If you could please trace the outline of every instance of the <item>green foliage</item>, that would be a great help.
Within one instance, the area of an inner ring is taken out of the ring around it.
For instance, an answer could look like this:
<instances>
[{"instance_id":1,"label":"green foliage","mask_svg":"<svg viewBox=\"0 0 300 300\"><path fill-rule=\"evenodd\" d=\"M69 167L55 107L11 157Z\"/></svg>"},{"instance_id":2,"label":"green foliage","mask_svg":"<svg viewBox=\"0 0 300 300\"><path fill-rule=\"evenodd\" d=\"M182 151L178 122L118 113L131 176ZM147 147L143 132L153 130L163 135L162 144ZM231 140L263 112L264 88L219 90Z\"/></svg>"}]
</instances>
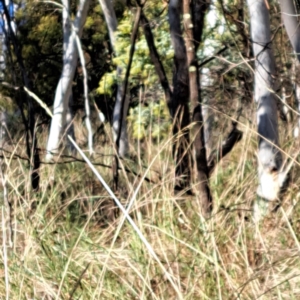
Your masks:
<instances>
[{"instance_id":1,"label":"green foliage","mask_svg":"<svg viewBox=\"0 0 300 300\"><path fill-rule=\"evenodd\" d=\"M156 2L151 0L151 5L147 5L145 9L145 14L151 17L151 25L155 40L155 43L166 71L169 76L171 75L173 52L171 48L169 30L168 24L166 16L166 11L160 18L160 23L153 19L156 13L163 10L163 5L160 1ZM135 46L135 50L130 75L130 86L134 86L142 84L147 85L157 84L158 80L154 67L150 58L148 46L141 28ZM115 47L116 51L115 55L112 61L114 65L123 68L123 73L120 81L122 82L127 66L129 58L129 53L131 45L131 35L134 18L133 14L127 10L119 21L118 28L116 32L116 43ZM114 86L111 81L113 78L116 85L117 79L114 72L109 71L101 79L99 83L98 93L112 95L112 91ZM152 4L155 2L157 5Z\"/></svg>"},{"instance_id":2,"label":"green foliage","mask_svg":"<svg viewBox=\"0 0 300 300\"><path fill-rule=\"evenodd\" d=\"M129 113L128 120L132 125L133 131L133 137L137 139L142 139L150 136L156 140L160 140L166 137L170 131L171 125L169 114L165 101L162 100L158 102L152 102L147 106L141 104L135 107L130 109Z\"/></svg>"},{"instance_id":3,"label":"green foliage","mask_svg":"<svg viewBox=\"0 0 300 300\"><path fill-rule=\"evenodd\" d=\"M116 77L116 71L113 71L105 74L104 75L101 80L98 88L97 91L100 94L106 94L111 96L113 92L113 86L115 85Z\"/></svg>"}]
</instances>

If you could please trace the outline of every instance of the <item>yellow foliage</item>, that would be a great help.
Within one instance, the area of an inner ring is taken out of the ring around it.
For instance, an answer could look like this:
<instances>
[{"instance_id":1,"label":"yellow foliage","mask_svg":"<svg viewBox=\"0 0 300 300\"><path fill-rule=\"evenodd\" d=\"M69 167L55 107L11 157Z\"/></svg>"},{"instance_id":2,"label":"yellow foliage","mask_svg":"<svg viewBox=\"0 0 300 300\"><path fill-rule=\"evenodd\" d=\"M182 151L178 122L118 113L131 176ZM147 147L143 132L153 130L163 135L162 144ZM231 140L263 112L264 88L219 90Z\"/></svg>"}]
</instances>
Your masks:
<instances>
[{"instance_id":1,"label":"yellow foliage","mask_svg":"<svg viewBox=\"0 0 300 300\"><path fill-rule=\"evenodd\" d=\"M22 49L22 55L23 57L27 57L30 56L35 55L37 50L35 46L31 45L24 45Z\"/></svg>"},{"instance_id":2,"label":"yellow foliage","mask_svg":"<svg viewBox=\"0 0 300 300\"><path fill-rule=\"evenodd\" d=\"M40 23L38 25L35 32L44 34L45 32L45 31L49 32L53 31L50 29L55 28L56 31L56 25L58 22L58 17L54 15L48 15L41 17Z\"/></svg>"},{"instance_id":3,"label":"yellow foliage","mask_svg":"<svg viewBox=\"0 0 300 300\"><path fill-rule=\"evenodd\" d=\"M84 26L85 29L90 29L94 24L94 18L92 16L88 16L86 20L86 22Z\"/></svg>"},{"instance_id":4,"label":"yellow foliage","mask_svg":"<svg viewBox=\"0 0 300 300\"><path fill-rule=\"evenodd\" d=\"M115 84L116 80L116 71L114 71L110 73L106 73L101 79L97 91L99 94L105 94L112 95L112 86Z\"/></svg>"}]
</instances>

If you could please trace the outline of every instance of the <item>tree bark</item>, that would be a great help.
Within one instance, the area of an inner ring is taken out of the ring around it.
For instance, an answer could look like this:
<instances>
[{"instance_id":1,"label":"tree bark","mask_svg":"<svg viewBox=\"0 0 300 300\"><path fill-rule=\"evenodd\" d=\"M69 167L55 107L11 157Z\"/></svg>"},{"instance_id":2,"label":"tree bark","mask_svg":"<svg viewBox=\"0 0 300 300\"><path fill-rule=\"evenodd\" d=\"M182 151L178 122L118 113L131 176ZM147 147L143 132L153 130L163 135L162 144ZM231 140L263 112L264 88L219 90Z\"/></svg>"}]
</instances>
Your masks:
<instances>
[{"instance_id":1,"label":"tree bark","mask_svg":"<svg viewBox=\"0 0 300 300\"><path fill-rule=\"evenodd\" d=\"M212 127L214 118L213 113L209 106L210 105L211 93L210 94L211 87L213 83L210 72L208 68L202 68L201 77L200 75L201 89L201 99L204 106L202 104L203 127L204 125L204 137L207 156L211 153L212 149L212 135L213 129ZM204 89L204 94L203 92Z\"/></svg>"},{"instance_id":2,"label":"tree bark","mask_svg":"<svg viewBox=\"0 0 300 300\"><path fill-rule=\"evenodd\" d=\"M297 121L297 123L294 129L294 130L293 134L295 138L298 138L300 135L300 73L300 61L299 63L298 59L294 59L293 66L293 74L294 72L293 81L293 85L296 108L298 112Z\"/></svg>"},{"instance_id":3,"label":"tree bark","mask_svg":"<svg viewBox=\"0 0 300 300\"><path fill-rule=\"evenodd\" d=\"M72 84L78 60L78 51L76 41L76 34L81 37L83 29L85 23L90 2L90 0L80 0L79 8L77 12L73 25L75 30L70 30L71 24L68 8L69 7L68 0L63 0L63 16L64 44L63 67L61 76L57 87L54 101L53 116L47 146L47 152L46 159L51 160L53 156L53 153L57 152L59 145L59 141L62 130L65 128L66 119L66 115L68 107L68 102L71 94ZM67 31L72 34L67 35Z\"/></svg>"},{"instance_id":4,"label":"tree bark","mask_svg":"<svg viewBox=\"0 0 300 300\"><path fill-rule=\"evenodd\" d=\"M206 154L203 120L201 102L200 79L199 75L198 60L196 54L201 41L204 22L204 17L210 3L199 0L184 0L183 3L184 23L186 35L187 59L188 60L189 74L190 97L193 113L192 118L193 124L194 141L193 143L196 157L197 179L197 183L196 190L198 191L202 209L204 215L208 215L212 209L212 198L210 193L208 180L209 176Z\"/></svg>"},{"instance_id":5,"label":"tree bark","mask_svg":"<svg viewBox=\"0 0 300 300\"><path fill-rule=\"evenodd\" d=\"M67 52L68 42L72 32L71 27L69 16L70 16L70 5L69 0L62 0L62 4L64 7L62 12L63 38L63 60L64 62L67 58L66 56ZM74 127L72 121L74 116L73 109L73 97L72 88L69 96L67 112L66 117L66 126L67 134L71 136L73 140L75 140L75 136ZM69 141L71 140L67 139L67 146L71 153L75 154L76 151L74 145Z\"/></svg>"},{"instance_id":6,"label":"tree bark","mask_svg":"<svg viewBox=\"0 0 300 300\"><path fill-rule=\"evenodd\" d=\"M171 39L174 50L173 84L173 91L170 110L171 110L171 115L173 119L173 134L175 138L173 149L173 156L176 164L175 173L175 191L190 188L191 174L191 156L189 134L190 117L189 114L189 75L186 49L182 35L183 35L181 28L182 1L176 0L170 0L168 12Z\"/></svg>"},{"instance_id":7,"label":"tree bark","mask_svg":"<svg viewBox=\"0 0 300 300\"><path fill-rule=\"evenodd\" d=\"M4 148L3 147L5 144L6 139L7 135L7 121L8 117L6 112L1 110L0 113L0 148Z\"/></svg>"},{"instance_id":8,"label":"tree bark","mask_svg":"<svg viewBox=\"0 0 300 300\"><path fill-rule=\"evenodd\" d=\"M122 119L122 123L120 127L120 118L121 112L122 100L124 89L123 85L121 81L122 71L123 71L121 67L117 65L117 73L118 85L115 104L113 112L113 122L112 120L113 134L114 142L116 142L118 137L119 128L121 128L121 133L119 145L118 149L118 153L120 157L125 157L128 151L128 143L127 122L126 118L129 104L129 97L126 97ZM110 0L99 0L106 22L109 34L111 45L114 52L115 48L116 40L115 33L118 24L112 1Z\"/></svg>"},{"instance_id":9,"label":"tree bark","mask_svg":"<svg viewBox=\"0 0 300 300\"><path fill-rule=\"evenodd\" d=\"M298 17L299 13L296 8L293 0L280 0L280 2L282 17L286 30L292 45L298 59L299 62L300 60L300 30Z\"/></svg>"},{"instance_id":10,"label":"tree bark","mask_svg":"<svg viewBox=\"0 0 300 300\"><path fill-rule=\"evenodd\" d=\"M66 117L66 129L67 135L71 136L72 140L76 141L75 133L74 128L73 120L75 116L73 107L74 103L73 98L73 94L71 90L70 97L68 103L68 109ZM75 155L76 153L76 149L69 139L67 139L67 147L72 154Z\"/></svg>"},{"instance_id":11,"label":"tree bark","mask_svg":"<svg viewBox=\"0 0 300 300\"><path fill-rule=\"evenodd\" d=\"M294 90L297 110L300 115L300 85L299 81L300 59L300 30L299 13L294 1L292 0L280 0L280 2L282 17L286 30L293 48L297 58L297 61L293 62L295 70L296 76L295 75ZM298 115L297 125L294 130L294 137L299 137L300 123L300 116Z\"/></svg>"},{"instance_id":12,"label":"tree bark","mask_svg":"<svg viewBox=\"0 0 300 300\"><path fill-rule=\"evenodd\" d=\"M282 162L281 152L276 148L279 146L277 112L277 107L274 95L276 74L275 73L275 62L272 50L269 14L265 0L247 0L250 17L252 46L255 58L255 99L258 105L257 114L257 120L259 139L258 159L259 163L258 173L259 177L259 186L257 191L258 195L267 200L274 200L277 198L280 188L277 176L281 168Z\"/></svg>"}]
</instances>

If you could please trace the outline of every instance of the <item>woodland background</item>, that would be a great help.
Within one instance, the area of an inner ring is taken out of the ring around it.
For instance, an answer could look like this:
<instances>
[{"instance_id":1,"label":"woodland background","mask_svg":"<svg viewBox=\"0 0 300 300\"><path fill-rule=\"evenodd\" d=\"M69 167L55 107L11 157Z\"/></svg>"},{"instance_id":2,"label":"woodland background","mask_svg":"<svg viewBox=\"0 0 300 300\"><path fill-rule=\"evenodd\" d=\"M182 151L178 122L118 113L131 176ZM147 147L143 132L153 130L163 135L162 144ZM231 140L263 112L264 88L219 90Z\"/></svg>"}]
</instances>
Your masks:
<instances>
[{"instance_id":1,"label":"woodland background","mask_svg":"<svg viewBox=\"0 0 300 300\"><path fill-rule=\"evenodd\" d=\"M201 74L203 107L207 128L206 136L207 156L220 147L236 123L243 136L230 153L218 163L210 178L210 187L214 203L212 215L207 219L203 218L200 205L194 195L185 191L174 192L174 180L175 166L172 154L172 124L163 91L150 58L148 46L141 27L138 32L129 81L130 107L128 116L129 154L119 162L119 187L114 193L125 207L134 199L130 214L156 254L159 264L150 254L130 224L123 221L123 214L117 209L113 200L78 153L72 153L62 146L54 161L46 161L46 147L51 119L37 100L28 105L22 72L13 44L6 48L5 67L1 69L0 106L7 118L2 128L1 180L2 184L1 213L0 298L15 299L181 299L298 299L300 294L299 227L300 223L299 194L299 167L295 162L288 189L282 197L281 206L273 205L259 224L252 221L252 206L256 199L257 167L256 105L253 100L254 59L251 47L247 6L242 0L213 1L207 14L201 44L197 53ZM81 39L86 65L93 132L94 154L89 158L110 187L114 184L112 170L115 152L110 122L116 94L116 65L127 67L136 3L113 2L118 22L116 50L112 53L106 23L98 1L92 0ZM34 93L51 109L62 67L63 47L62 17L61 8L54 1L28 1L17 4L21 7L15 14L20 53ZM268 1L278 77L278 94L294 111L279 103L280 119L280 139L283 153L293 158L299 149L299 139L295 138L298 121L295 91L297 63L282 23L278 1ZM172 77L174 51L171 44L166 1L147 0L142 10L149 21L156 45L169 81ZM80 148L88 154L88 134L85 124L83 69L79 61L72 85L75 138ZM39 189L32 189L31 166L26 149L26 130L20 110L20 102L26 119L32 106L36 116L35 128L38 153L41 159ZM74 18L79 3L71 1L71 11ZM105 115L106 122L99 121L98 109ZM177 289L173 286L161 266L169 273Z\"/></svg>"}]
</instances>

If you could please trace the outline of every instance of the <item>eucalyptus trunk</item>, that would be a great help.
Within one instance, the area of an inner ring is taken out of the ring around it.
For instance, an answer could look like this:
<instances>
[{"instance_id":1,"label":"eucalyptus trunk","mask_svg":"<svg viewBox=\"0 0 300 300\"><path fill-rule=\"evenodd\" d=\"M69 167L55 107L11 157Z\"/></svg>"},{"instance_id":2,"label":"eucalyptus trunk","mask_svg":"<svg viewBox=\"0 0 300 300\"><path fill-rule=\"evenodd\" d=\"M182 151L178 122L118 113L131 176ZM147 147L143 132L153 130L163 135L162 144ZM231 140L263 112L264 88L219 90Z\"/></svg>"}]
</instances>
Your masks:
<instances>
[{"instance_id":1,"label":"eucalyptus trunk","mask_svg":"<svg viewBox=\"0 0 300 300\"><path fill-rule=\"evenodd\" d=\"M117 73L118 85L115 104L114 108L112 122L114 143L118 138L118 133L121 127L120 141L119 142L118 153L120 157L125 157L128 151L128 144L127 121L127 115L129 103L129 97L126 96L123 112L121 112L122 106L122 99L124 91L123 85L121 81L122 71L123 71L121 67L117 65ZM117 24L118 26L116 15L113 6L113 2L110 0L99 0L106 22L108 29L111 44L113 51L115 51L116 39L115 32L117 29ZM120 121L122 118L122 123L120 127ZM121 113L124 115L120 118Z\"/></svg>"},{"instance_id":2,"label":"eucalyptus trunk","mask_svg":"<svg viewBox=\"0 0 300 300\"><path fill-rule=\"evenodd\" d=\"M296 103L297 110L299 114L298 117L297 124L294 130L294 137L299 137L300 123L300 84L299 80L300 62L300 31L299 12L296 6L296 3L292 0L280 0L282 18L288 35L298 61L294 62L294 66L296 74L295 78L294 87L294 91Z\"/></svg>"},{"instance_id":3,"label":"eucalyptus trunk","mask_svg":"<svg viewBox=\"0 0 300 300\"><path fill-rule=\"evenodd\" d=\"M63 0L63 27L64 35L63 48L64 52L63 57L63 67L60 79L57 86L55 95L53 111L53 115L47 146L47 152L46 159L48 160L52 159L54 153L58 151L60 138L62 132L65 128L66 120L66 115L67 113L69 100L71 96L72 84L78 60L78 52L76 40L76 34L80 38L82 34L84 24L86 20L88 9L90 4L90 0L80 0L79 7L73 24L70 19L69 8L69 0ZM72 24L74 28L71 28Z\"/></svg>"},{"instance_id":4,"label":"eucalyptus trunk","mask_svg":"<svg viewBox=\"0 0 300 300\"><path fill-rule=\"evenodd\" d=\"M173 149L173 154L176 165L175 172L175 190L181 190L190 188L191 174L191 157L189 133L190 118L189 111L189 76L187 54L181 27L182 1L176 0L170 0L168 12L171 39L174 50L173 84L173 91L170 108L172 119L173 117L173 133L175 139Z\"/></svg>"},{"instance_id":5,"label":"eucalyptus trunk","mask_svg":"<svg viewBox=\"0 0 300 300\"><path fill-rule=\"evenodd\" d=\"M183 2L184 24L186 35L187 61L189 73L189 78L190 98L193 114L192 116L194 141L193 142L195 153L195 158L197 173L197 183L196 188L204 215L206 215L210 213L212 209L212 201L208 181L209 176L207 163L203 121L201 100L200 79L198 61L196 54L201 41L204 22L204 17L210 3L199 0L184 0Z\"/></svg>"},{"instance_id":6,"label":"eucalyptus trunk","mask_svg":"<svg viewBox=\"0 0 300 300\"><path fill-rule=\"evenodd\" d=\"M212 141L213 123L214 117L211 109L209 108L211 96L211 87L213 83L212 81L210 72L208 68L203 68L202 71L200 78L201 86L203 92L202 101L203 104L202 109L203 121L204 131L205 149L206 147L207 156L207 158L212 150Z\"/></svg>"},{"instance_id":7,"label":"eucalyptus trunk","mask_svg":"<svg viewBox=\"0 0 300 300\"><path fill-rule=\"evenodd\" d=\"M297 138L300 136L300 73L299 75L300 67L300 62L297 60L295 60L293 64L295 65L293 67L295 75L294 76L294 85L293 83L294 89L294 93L296 108L298 112L297 121L297 123L294 129L294 137Z\"/></svg>"},{"instance_id":8,"label":"eucalyptus trunk","mask_svg":"<svg viewBox=\"0 0 300 300\"><path fill-rule=\"evenodd\" d=\"M275 68L275 61L272 49L269 14L265 0L247 0L249 10L251 29L251 38L253 50L255 58L255 99L257 103L257 124L259 137L258 156L259 166L258 170L259 180L259 186L257 192L259 196L267 200L275 200L278 196L280 189L279 176L279 172L281 168L282 160L281 154L278 149L279 145L277 107L274 93L276 77Z\"/></svg>"},{"instance_id":9,"label":"eucalyptus trunk","mask_svg":"<svg viewBox=\"0 0 300 300\"><path fill-rule=\"evenodd\" d=\"M299 61L300 61L300 32L299 21L298 17L299 13L294 0L282 0L278 1L280 2L282 17L285 27L291 43Z\"/></svg>"},{"instance_id":10,"label":"eucalyptus trunk","mask_svg":"<svg viewBox=\"0 0 300 300\"><path fill-rule=\"evenodd\" d=\"M67 51L69 37L70 37L72 32L71 25L69 17L70 17L70 5L69 0L62 0L62 4L64 7L62 13L63 21L62 19L63 31L63 60L65 60ZM72 89L71 89L69 98L68 103L68 105L66 117L66 126L67 134L71 136L74 141L75 141L75 135L73 123L74 114L73 109L73 96ZM71 153L75 154L75 148L73 144L71 143L69 139L67 139L67 146Z\"/></svg>"}]
</instances>

